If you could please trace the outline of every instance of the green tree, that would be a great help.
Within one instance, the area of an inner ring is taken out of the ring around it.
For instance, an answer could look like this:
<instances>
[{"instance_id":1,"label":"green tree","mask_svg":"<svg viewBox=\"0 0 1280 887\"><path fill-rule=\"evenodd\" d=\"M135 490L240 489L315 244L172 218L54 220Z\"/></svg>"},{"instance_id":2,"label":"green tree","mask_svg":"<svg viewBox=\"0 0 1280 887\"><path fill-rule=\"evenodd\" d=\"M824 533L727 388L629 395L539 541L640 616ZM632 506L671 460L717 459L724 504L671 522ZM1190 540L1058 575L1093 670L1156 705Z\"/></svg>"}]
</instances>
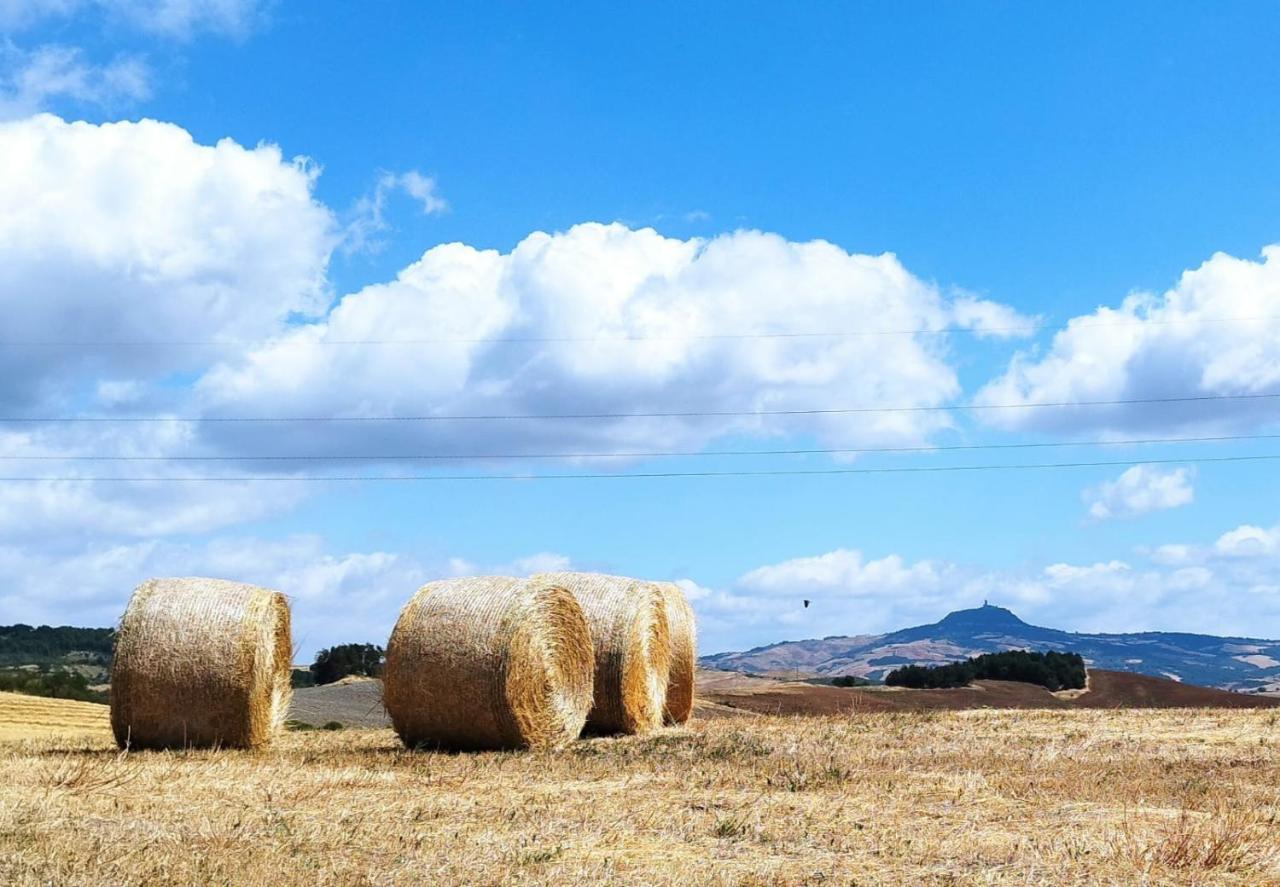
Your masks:
<instances>
[{"instance_id":1,"label":"green tree","mask_svg":"<svg viewBox=\"0 0 1280 887\"><path fill-rule=\"evenodd\" d=\"M385 652L382 647L371 644L344 644L321 650L310 668L317 685L329 684L349 675L376 677L380 675L385 661Z\"/></svg>"},{"instance_id":2,"label":"green tree","mask_svg":"<svg viewBox=\"0 0 1280 887\"><path fill-rule=\"evenodd\" d=\"M1053 651L1045 653L1015 650L985 654L965 661L930 667L911 665L896 669L885 676L885 684L918 689L962 687L980 679L1025 682L1042 686L1052 691L1084 688L1086 680L1086 670L1083 658L1078 654Z\"/></svg>"}]
</instances>

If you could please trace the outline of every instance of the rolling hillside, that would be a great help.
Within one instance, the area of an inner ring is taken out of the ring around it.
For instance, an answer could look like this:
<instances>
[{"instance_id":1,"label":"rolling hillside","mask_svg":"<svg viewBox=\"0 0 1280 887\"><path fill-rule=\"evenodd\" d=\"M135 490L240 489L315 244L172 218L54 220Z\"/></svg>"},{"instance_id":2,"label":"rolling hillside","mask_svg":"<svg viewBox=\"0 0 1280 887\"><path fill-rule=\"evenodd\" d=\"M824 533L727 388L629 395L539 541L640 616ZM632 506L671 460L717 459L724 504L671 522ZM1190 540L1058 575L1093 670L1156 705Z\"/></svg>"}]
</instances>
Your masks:
<instances>
[{"instance_id":1,"label":"rolling hillside","mask_svg":"<svg viewBox=\"0 0 1280 887\"><path fill-rule=\"evenodd\" d=\"M905 712L984 709L1053 709L1275 708L1280 705L1280 699L1236 693L1128 672L1100 670L1090 672L1088 690L1053 693L1036 685L1006 681L976 681L973 686L955 689L840 688L795 681L760 679L703 670L699 674L700 699L724 707L757 714L825 716L901 711Z\"/></svg>"},{"instance_id":2,"label":"rolling hillside","mask_svg":"<svg viewBox=\"0 0 1280 887\"><path fill-rule=\"evenodd\" d=\"M1248 638L1160 632L1120 634L1074 633L1027 624L1004 607L985 606L951 613L937 623L909 628L878 636L856 636L785 642L742 652L723 653L701 658L703 667L762 674L855 675L880 680L890 670L904 664L930 665L965 659L979 654L1011 649L1078 651L1092 669L1135 672L1198 685L1237 691L1260 691L1280 681L1280 641Z\"/></svg>"}]
</instances>

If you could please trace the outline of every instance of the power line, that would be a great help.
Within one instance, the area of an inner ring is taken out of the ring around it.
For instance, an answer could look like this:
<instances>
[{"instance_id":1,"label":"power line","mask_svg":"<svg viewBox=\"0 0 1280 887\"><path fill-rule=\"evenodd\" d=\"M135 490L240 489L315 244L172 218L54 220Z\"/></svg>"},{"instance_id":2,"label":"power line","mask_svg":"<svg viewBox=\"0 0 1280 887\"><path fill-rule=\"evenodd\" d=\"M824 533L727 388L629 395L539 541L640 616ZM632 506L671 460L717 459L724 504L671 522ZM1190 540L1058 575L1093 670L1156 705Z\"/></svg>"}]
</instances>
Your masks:
<instances>
[{"instance_id":1,"label":"power line","mask_svg":"<svg viewBox=\"0 0 1280 887\"><path fill-rule=\"evenodd\" d=\"M351 461L444 461L618 459L759 456L890 454L1026 449L1255 441L1280 439L1280 434L1191 437L1009 443L892 447L670 451L583 453L375 454L163 455L153 456L101 455L58 455L42 454L0 455L0 461L168 462Z\"/></svg>"},{"instance_id":2,"label":"power line","mask_svg":"<svg viewBox=\"0 0 1280 887\"><path fill-rule=\"evenodd\" d=\"M705 334L554 336L395 338L385 339L299 339L147 340L0 340L0 348L33 347L123 348L180 347L328 347L461 344L496 344L616 343L639 342L793 339L822 339L894 336L1017 333L1033 333L1055 326L1047 320L1039 323L990 327L952 325L926 328L830 331L710 333ZM1280 320L1280 314L1213 318L1191 317L1164 319L1137 319L1122 321L1076 322L1073 328L1098 328L1253 322Z\"/></svg>"},{"instance_id":3,"label":"power line","mask_svg":"<svg viewBox=\"0 0 1280 887\"><path fill-rule=\"evenodd\" d=\"M0 417L0 423L51 424L56 423L148 423L165 422L206 423L323 423L556 420L624 419L635 418L709 418L823 415L973 411L1159 404L1272 399L1280 397L1280 393L1251 393L1120 399L1109 400L915 406L889 406L841 408L726 411L691 411L612 413L368 416L304 416L282 417L242 416L86 416L64 417Z\"/></svg>"},{"instance_id":4,"label":"power line","mask_svg":"<svg viewBox=\"0 0 1280 887\"><path fill-rule=\"evenodd\" d=\"M722 471L497 475L294 475L144 477L140 476L58 477L38 476L0 477L0 482L90 482L99 483L122 482L178 482L324 482L335 481L420 482L577 480L741 477L824 476L1002 471L1007 470L1035 470L1170 464L1236 463L1280 460L1280 454L1264 454L1180 459L1158 459L946 466L919 466L875 468L787 469L740 471Z\"/></svg>"}]
</instances>

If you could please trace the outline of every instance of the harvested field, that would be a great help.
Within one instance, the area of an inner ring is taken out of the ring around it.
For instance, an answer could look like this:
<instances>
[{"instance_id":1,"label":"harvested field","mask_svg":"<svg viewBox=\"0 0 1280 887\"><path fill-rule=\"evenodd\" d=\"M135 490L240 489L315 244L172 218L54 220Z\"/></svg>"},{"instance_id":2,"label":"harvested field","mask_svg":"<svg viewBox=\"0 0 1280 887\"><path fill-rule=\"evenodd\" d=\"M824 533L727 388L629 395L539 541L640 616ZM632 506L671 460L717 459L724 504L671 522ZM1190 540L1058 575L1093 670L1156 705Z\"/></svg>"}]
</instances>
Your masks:
<instances>
[{"instance_id":1,"label":"harvested field","mask_svg":"<svg viewBox=\"0 0 1280 887\"><path fill-rule=\"evenodd\" d=\"M0 742L53 737L79 736L101 738L110 736L109 708L104 705L88 702L30 696L0 691Z\"/></svg>"},{"instance_id":2,"label":"harvested field","mask_svg":"<svg viewBox=\"0 0 1280 887\"><path fill-rule=\"evenodd\" d=\"M1055 695L1035 686L1009 682L982 682L981 689L937 690L849 689L756 677L726 671L698 669L695 717L719 717L757 714L780 715L835 715L859 712L983 708L1033 709L1038 708L1250 707L1280 707L1280 699L1263 696L1236 694L1128 673L1099 671L1091 672L1090 691L1071 698L1063 694ZM329 685L295 690L289 717L318 727L333 720L350 727L381 727L390 725L381 702L381 683L374 679L351 677Z\"/></svg>"},{"instance_id":3,"label":"harvested field","mask_svg":"<svg viewBox=\"0 0 1280 887\"><path fill-rule=\"evenodd\" d=\"M37 739L0 746L0 881L7 884L188 883L390 883L911 884L1280 884L1279 714L1264 710L873 712L851 717L705 719L650 735L588 739L557 752L422 753L405 751L390 729L288 734L268 750L117 753L105 729L98 739Z\"/></svg>"},{"instance_id":4,"label":"harvested field","mask_svg":"<svg viewBox=\"0 0 1280 887\"><path fill-rule=\"evenodd\" d=\"M391 723L382 701L382 682L374 678L350 676L330 684L294 690L288 716L289 719L318 727L335 720L347 727L390 727Z\"/></svg>"}]
</instances>

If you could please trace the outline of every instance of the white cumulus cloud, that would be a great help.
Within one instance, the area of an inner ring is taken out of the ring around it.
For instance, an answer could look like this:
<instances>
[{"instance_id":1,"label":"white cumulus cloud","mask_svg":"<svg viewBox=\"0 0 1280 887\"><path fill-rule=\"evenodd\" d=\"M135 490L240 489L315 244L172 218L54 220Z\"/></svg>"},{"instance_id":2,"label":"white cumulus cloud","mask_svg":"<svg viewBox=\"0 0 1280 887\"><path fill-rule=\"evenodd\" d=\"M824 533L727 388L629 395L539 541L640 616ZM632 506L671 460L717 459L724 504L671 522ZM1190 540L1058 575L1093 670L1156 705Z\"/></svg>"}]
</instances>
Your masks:
<instances>
[{"instance_id":1,"label":"white cumulus cloud","mask_svg":"<svg viewBox=\"0 0 1280 887\"><path fill-rule=\"evenodd\" d=\"M1155 511L1171 509L1190 504L1194 501L1193 468L1183 467L1167 469L1154 465L1137 465L1127 469L1116 478L1087 489L1084 494L1090 517L1099 520L1134 517Z\"/></svg>"},{"instance_id":2,"label":"white cumulus cloud","mask_svg":"<svg viewBox=\"0 0 1280 887\"><path fill-rule=\"evenodd\" d=\"M1216 553L1226 556L1247 558L1280 554L1280 527L1264 528L1251 525L1243 525L1223 534L1214 545Z\"/></svg>"},{"instance_id":3,"label":"white cumulus cloud","mask_svg":"<svg viewBox=\"0 0 1280 887\"><path fill-rule=\"evenodd\" d=\"M1125 298L1118 307L1101 307L1091 314L1071 319L1045 352L1027 351L1016 356L1004 374L984 387L975 398L978 404L1143 400L1177 397L1280 394L1280 243L1263 248L1260 262L1218 253L1197 268L1185 272L1173 288L1160 295L1140 291ZM1005 428L1080 433L1246 427L1274 421L1276 401L1264 396L1232 399L1167 403L1135 403L1065 409L1003 409L983 412L987 421Z\"/></svg>"},{"instance_id":4,"label":"white cumulus cloud","mask_svg":"<svg viewBox=\"0 0 1280 887\"><path fill-rule=\"evenodd\" d=\"M328 302L326 268L334 237L332 214L311 196L315 173L305 162L286 160L276 146L243 147L230 140L202 146L180 127L154 121L92 125L41 115L0 125L0 260L0 311L5 319L4 339L13 344L0 351L0 404L8 409L38 403L47 410L87 379L145 377L207 365L220 352L198 345L131 347L112 343L232 340L270 335L293 313L318 313Z\"/></svg>"},{"instance_id":5,"label":"white cumulus cloud","mask_svg":"<svg viewBox=\"0 0 1280 887\"><path fill-rule=\"evenodd\" d=\"M853 255L827 242L796 243L762 232L742 231L707 239L669 239L650 229L590 223L559 233L532 233L507 254L454 243L432 248L391 282L370 286L344 298L322 322L294 329L276 342L221 364L200 380L199 393L207 413L359 415L513 415L678 412L699 414L667 417L525 421L500 427L484 422L434 421L378 428L382 447L457 452L503 449L689 447L729 433L768 436L805 432L832 444L920 443L951 422L943 411L823 414L832 407L931 407L951 402L961 391L944 343L936 336L912 335L752 338L752 334L918 330L955 324L955 306L938 288L915 277L892 255ZM337 426L305 431L312 448L351 450L353 429ZM244 429L219 428L226 446L245 447ZM329 342L409 340L406 344L346 348ZM786 417L702 415L738 411L790 411Z\"/></svg>"}]
</instances>

